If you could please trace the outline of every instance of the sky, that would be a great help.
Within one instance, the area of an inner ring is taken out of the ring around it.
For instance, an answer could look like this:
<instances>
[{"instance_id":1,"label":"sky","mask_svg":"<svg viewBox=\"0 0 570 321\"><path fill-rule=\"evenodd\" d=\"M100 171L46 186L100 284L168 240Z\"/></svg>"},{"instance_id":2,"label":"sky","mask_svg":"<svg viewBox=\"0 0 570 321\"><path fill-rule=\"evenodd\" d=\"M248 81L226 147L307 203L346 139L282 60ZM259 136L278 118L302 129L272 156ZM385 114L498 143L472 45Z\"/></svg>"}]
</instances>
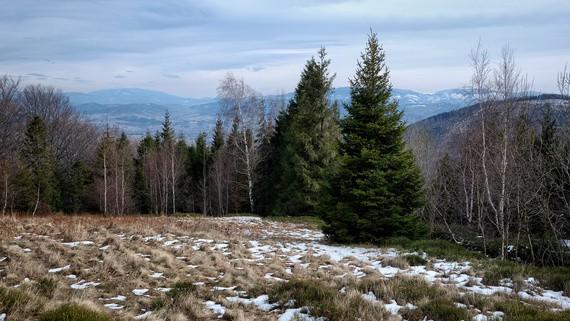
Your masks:
<instances>
[{"instance_id":1,"label":"sky","mask_svg":"<svg viewBox=\"0 0 570 321\"><path fill-rule=\"evenodd\" d=\"M294 89L304 64L323 45L328 51L336 87L346 86L355 69L357 59L364 48L368 32L377 32L385 50L394 87L429 92L468 85L471 73L468 56L470 50L480 40L493 59L498 58L502 46L507 44L514 49L519 66L534 82L535 89L545 92L556 92L556 75L570 59L570 0L448 0L343 0L225 0L189 1L171 0L0 0L0 73L19 78L25 83L40 83L57 87L65 91L89 91L112 88L135 87L162 91L182 96L202 97L215 96L219 81L229 72L241 77L255 89L265 94L287 92Z\"/></svg>"}]
</instances>

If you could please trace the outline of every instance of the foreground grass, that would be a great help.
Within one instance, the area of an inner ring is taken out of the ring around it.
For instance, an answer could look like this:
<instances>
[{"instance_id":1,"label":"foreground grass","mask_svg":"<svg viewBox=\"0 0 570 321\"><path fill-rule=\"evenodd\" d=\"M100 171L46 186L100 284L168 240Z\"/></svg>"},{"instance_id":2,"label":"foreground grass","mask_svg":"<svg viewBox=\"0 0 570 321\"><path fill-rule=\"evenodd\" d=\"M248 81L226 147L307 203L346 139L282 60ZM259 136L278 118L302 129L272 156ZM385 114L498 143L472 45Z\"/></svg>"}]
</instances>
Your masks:
<instances>
[{"instance_id":1,"label":"foreground grass","mask_svg":"<svg viewBox=\"0 0 570 321\"><path fill-rule=\"evenodd\" d=\"M397 321L400 317L388 312L385 305L396 303L403 308L398 313L410 321L428 319L439 321L470 320L479 313L506 312L505 321L553 321L570 320L567 312L552 312L547 304L534 302L521 303L518 297L505 295L485 296L461 292L456 287L439 283L430 284L420 277L406 277L399 275L387 279L376 270L353 258L338 262L324 256L315 256L308 250L300 260L305 264L291 264L286 253L270 253L261 261L253 260L248 248L250 239L276 248L283 245L283 231L289 229L297 234L307 234L303 227L316 228L320 223L319 219L301 217L279 218L241 224L235 220L213 220L201 217L123 216L119 217L83 216L52 216L35 218L8 218L0 222L0 257L10 258L0 263L0 313L7 313L7 320L76 320L85 321L129 320L145 311L153 311L150 320L203 321L220 319L203 303L212 301L227 308L223 320L273 321L288 308L308 307L308 312L315 317L325 317L328 321L361 320ZM420 265L431 266L436 258L472 261L474 268L473 276L483 277L488 284L499 283L502 278L511 278L515 281L534 275L543 286L556 290L567 286L569 270L554 268L542 268L492 260L445 241L392 241L388 246L431 254L428 258L413 254L380 257L382 264L408 269ZM239 292L250 298L269 293L272 303L278 302L277 312L260 311L256 306L230 303L227 298ZM101 285L83 290L72 290L69 285L80 280L95 281ZM93 240L93 245L66 246L62 242ZM188 238L212 240L193 249ZM149 288L148 296L134 296L132 289ZM353 273L356 265L366 272L366 276L358 280ZM102 305L117 302L125 307L120 310L110 310ZM187 244L179 248L164 245L168 239ZM47 273L48 269L66 266L71 267L59 273ZM224 254L213 247L225 243L229 252ZM145 237L161 235L166 239L145 241ZM236 287L234 291L218 291L213 287ZM127 301L112 301L117 294L127 296ZM76 274L77 279L66 279L67 274ZM149 277L157 272L163 273L164 277ZM157 290L164 287L172 289L165 293Z\"/></svg>"},{"instance_id":2,"label":"foreground grass","mask_svg":"<svg viewBox=\"0 0 570 321\"><path fill-rule=\"evenodd\" d=\"M345 294L340 292L337 286L331 285L315 280L293 279L286 283L279 284L267 290L272 300L286 304L290 300L294 300L296 306L309 306L311 315L323 317L330 321L343 321L354 320L356 315L361 321L379 321L388 320L390 314L381 307L383 306L364 300L358 291L351 291Z\"/></svg>"},{"instance_id":3,"label":"foreground grass","mask_svg":"<svg viewBox=\"0 0 570 321\"><path fill-rule=\"evenodd\" d=\"M53 310L46 312L40 316L39 320L42 321L117 321L109 315L105 313L98 312L82 306L75 304L65 304Z\"/></svg>"}]
</instances>

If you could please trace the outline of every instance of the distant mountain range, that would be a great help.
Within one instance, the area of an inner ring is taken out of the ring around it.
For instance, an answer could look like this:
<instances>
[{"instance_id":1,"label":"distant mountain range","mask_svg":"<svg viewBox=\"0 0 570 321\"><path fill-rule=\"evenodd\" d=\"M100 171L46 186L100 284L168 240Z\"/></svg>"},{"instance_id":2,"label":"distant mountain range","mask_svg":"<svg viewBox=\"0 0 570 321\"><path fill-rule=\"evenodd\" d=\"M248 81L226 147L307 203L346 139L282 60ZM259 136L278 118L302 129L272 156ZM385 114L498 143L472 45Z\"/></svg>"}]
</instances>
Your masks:
<instances>
[{"instance_id":1,"label":"distant mountain range","mask_svg":"<svg viewBox=\"0 0 570 321\"><path fill-rule=\"evenodd\" d=\"M414 123L409 126L407 133L407 139L411 139L411 135L418 133L429 139L429 141L435 142L441 153L447 152L452 154L456 154L456 138L473 126L479 126L480 114L480 109L478 103L465 107L449 111L435 115ZM570 111L569 107L570 99L559 95L551 94L539 94L523 100L524 104L516 104L512 112L513 119L522 112L528 113L530 122L538 129L548 108L558 127L565 128L570 124Z\"/></svg>"},{"instance_id":2,"label":"distant mountain range","mask_svg":"<svg viewBox=\"0 0 570 321\"><path fill-rule=\"evenodd\" d=\"M165 112L169 111L176 131L185 137L192 139L202 132L209 133L214 126L219 107L216 98L197 98L181 97L161 92L135 88L100 90L87 93L70 92L66 93L75 109L90 121L99 126L107 124L118 127L131 136L142 136L148 131L152 133L159 129ZM468 89L448 89L429 94L403 89L393 89L393 98L398 100L400 108L404 113L404 119L410 124L431 116L473 104L473 97ZM346 87L335 88L330 98L345 104L350 102L350 89ZM285 98L290 99L294 94L288 93ZM341 115L344 116L345 110L341 107Z\"/></svg>"}]
</instances>

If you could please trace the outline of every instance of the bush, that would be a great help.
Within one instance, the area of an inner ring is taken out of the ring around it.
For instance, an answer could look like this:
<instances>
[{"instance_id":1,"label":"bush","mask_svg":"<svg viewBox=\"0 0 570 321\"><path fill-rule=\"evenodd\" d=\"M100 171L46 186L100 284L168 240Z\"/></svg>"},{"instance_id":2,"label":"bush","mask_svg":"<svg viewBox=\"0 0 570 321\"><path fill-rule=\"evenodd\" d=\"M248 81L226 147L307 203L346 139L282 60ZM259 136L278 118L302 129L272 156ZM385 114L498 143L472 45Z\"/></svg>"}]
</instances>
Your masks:
<instances>
[{"instance_id":1,"label":"bush","mask_svg":"<svg viewBox=\"0 0 570 321\"><path fill-rule=\"evenodd\" d=\"M106 314L98 312L76 304L64 304L56 309L45 313L40 317L40 321L113 321L113 318Z\"/></svg>"}]
</instances>

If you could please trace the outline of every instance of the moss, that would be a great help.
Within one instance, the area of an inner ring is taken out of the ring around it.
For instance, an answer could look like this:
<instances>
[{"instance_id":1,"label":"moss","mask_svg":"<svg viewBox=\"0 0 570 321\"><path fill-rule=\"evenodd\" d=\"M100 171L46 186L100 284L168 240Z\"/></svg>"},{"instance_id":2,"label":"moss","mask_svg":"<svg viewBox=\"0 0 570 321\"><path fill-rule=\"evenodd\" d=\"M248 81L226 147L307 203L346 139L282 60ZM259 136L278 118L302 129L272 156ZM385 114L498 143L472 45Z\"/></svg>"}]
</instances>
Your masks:
<instances>
[{"instance_id":1,"label":"moss","mask_svg":"<svg viewBox=\"0 0 570 321\"><path fill-rule=\"evenodd\" d=\"M104 313L101 313L76 304L64 304L55 309L56 310L49 311L41 315L40 321L113 321L114 319L110 316Z\"/></svg>"}]
</instances>

